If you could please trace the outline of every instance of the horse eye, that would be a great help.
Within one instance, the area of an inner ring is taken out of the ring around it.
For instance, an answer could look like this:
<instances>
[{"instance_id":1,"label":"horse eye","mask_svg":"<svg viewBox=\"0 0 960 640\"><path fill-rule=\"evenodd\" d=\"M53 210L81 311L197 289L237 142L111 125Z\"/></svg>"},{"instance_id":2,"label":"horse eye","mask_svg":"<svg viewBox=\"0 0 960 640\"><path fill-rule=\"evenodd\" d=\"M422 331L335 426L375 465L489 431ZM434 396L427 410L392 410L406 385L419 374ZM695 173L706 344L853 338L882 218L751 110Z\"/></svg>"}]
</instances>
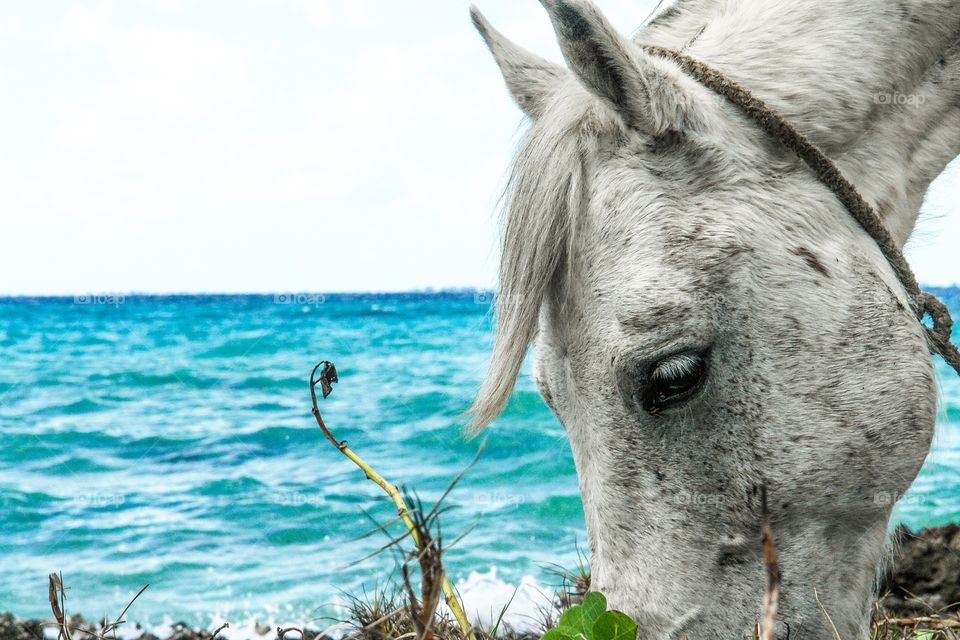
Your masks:
<instances>
[{"instance_id":1,"label":"horse eye","mask_svg":"<svg viewBox=\"0 0 960 640\"><path fill-rule=\"evenodd\" d=\"M695 395L701 388L707 369L707 364L704 355L695 353L684 353L673 355L659 361L651 368L644 388L641 394L641 404L647 412L655 414L666 408L688 399Z\"/></svg>"}]
</instances>

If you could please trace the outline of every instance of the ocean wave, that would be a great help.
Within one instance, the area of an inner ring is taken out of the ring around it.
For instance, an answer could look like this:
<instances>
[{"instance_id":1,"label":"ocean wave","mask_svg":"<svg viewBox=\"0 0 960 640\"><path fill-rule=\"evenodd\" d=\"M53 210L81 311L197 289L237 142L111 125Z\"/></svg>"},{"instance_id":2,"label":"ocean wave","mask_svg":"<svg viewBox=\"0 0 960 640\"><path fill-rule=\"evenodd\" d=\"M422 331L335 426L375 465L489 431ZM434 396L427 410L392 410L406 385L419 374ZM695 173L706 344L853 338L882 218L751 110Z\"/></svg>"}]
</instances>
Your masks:
<instances>
[{"instance_id":1,"label":"ocean wave","mask_svg":"<svg viewBox=\"0 0 960 640\"><path fill-rule=\"evenodd\" d=\"M465 612L472 621L484 629L492 629L503 611L503 623L518 632L531 632L540 628L544 610L549 609L555 589L543 585L531 576L523 576L517 584L506 581L498 577L498 568L494 566L485 572L471 572L466 579L456 582L456 589L461 596Z\"/></svg>"},{"instance_id":2,"label":"ocean wave","mask_svg":"<svg viewBox=\"0 0 960 640\"><path fill-rule=\"evenodd\" d=\"M240 389L259 390L269 391L274 390L302 388L306 389L307 381L307 377L285 376L268 376L258 375L247 377L230 382L231 387Z\"/></svg>"},{"instance_id":3,"label":"ocean wave","mask_svg":"<svg viewBox=\"0 0 960 640\"><path fill-rule=\"evenodd\" d=\"M110 406L89 398L84 398L65 404L59 404L49 405L40 409L36 410L35 414L42 415L73 416L98 412L108 410Z\"/></svg>"},{"instance_id":4,"label":"ocean wave","mask_svg":"<svg viewBox=\"0 0 960 640\"><path fill-rule=\"evenodd\" d=\"M202 389L210 387L218 382L218 378L199 376L184 368L171 371L163 372L133 370L129 371L119 371L108 373L93 374L88 377L91 383L106 383L112 386L135 390L174 385L197 389Z\"/></svg>"},{"instance_id":5,"label":"ocean wave","mask_svg":"<svg viewBox=\"0 0 960 640\"><path fill-rule=\"evenodd\" d=\"M116 468L116 461L112 464L107 464L102 456L86 455L83 451L79 451L67 454L57 454L50 450L45 451L39 450L29 465L30 470L34 472L43 472L52 475L74 477L80 474L104 472Z\"/></svg>"},{"instance_id":6,"label":"ocean wave","mask_svg":"<svg viewBox=\"0 0 960 640\"><path fill-rule=\"evenodd\" d=\"M251 334L233 337L213 347L197 353L194 357L200 359L213 359L230 358L273 354L277 352L276 335L270 331L262 331Z\"/></svg>"}]
</instances>

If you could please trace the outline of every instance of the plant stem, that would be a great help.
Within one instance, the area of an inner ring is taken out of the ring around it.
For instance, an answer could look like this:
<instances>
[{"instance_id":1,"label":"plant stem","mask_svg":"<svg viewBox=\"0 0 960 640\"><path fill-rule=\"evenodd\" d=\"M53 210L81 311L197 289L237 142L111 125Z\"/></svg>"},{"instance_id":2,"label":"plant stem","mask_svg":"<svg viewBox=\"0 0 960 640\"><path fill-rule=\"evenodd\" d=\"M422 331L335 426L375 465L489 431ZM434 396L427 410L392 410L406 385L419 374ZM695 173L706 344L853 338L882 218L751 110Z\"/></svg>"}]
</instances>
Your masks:
<instances>
[{"instance_id":1,"label":"plant stem","mask_svg":"<svg viewBox=\"0 0 960 640\"><path fill-rule=\"evenodd\" d=\"M338 441L327 428L319 411L315 387L317 383L315 376L318 369L330 363L322 362L314 368L311 375L310 386L312 405L312 412L320 429L330 442L345 456L364 472L366 478L380 487L391 499L396 506L398 515L406 527L415 545L419 547L420 541L406 503L397 487L386 480L352 450L348 447L346 441ZM454 589L444 575L442 583L442 587L447 605L458 624L462 633L467 640L476 640Z\"/></svg>"}]
</instances>

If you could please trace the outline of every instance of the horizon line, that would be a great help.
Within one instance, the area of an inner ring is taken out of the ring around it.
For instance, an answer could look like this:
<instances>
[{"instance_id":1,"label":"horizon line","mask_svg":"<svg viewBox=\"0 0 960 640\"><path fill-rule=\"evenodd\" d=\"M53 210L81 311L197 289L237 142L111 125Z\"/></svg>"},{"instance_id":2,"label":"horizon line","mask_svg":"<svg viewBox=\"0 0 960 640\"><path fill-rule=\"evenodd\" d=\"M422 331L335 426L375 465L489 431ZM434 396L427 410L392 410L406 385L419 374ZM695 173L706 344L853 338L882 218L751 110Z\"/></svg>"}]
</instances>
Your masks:
<instances>
[{"instance_id":1,"label":"horizon line","mask_svg":"<svg viewBox=\"0 0 960 640\"><path fill-rule=\"evenodd\" d=\"M72 293L43 293L39 294L21 293L0 293L0 300L33 299L65 299L117 297L161 298L182 297L227 297L286 296L296 297L307 296L357 296L366 295L379 296L402 295L437 295L489 293L495 293L497 289L489 287L465 286L467 287L443 287L437 288L429 287L399 290L350 290L346 291L298 290L249 291L241 292L206 291L196 292L179 291L165 292L127 291L129 292L111 291ZM960 282L947 285L933 285L921 283L921 289L960 289Z\"/></svg>"},{"instance_id":2,"label":"horizon line","mask_svg":"<svg viewBox=\"0 0 960 640\"><path fill-rule=\"evenodd\" d=\"M161 298L166 297L242 297L265 296L347 296L370 295L382 296L397 295L434 295L484 293L495 292L493 287L425 287L424 288L395 290L346 290L342 291L298 290L242 291L238 292L208 291L193 292L187 291L158 292L142 291L109 291L74 293L0 293L0 300L23 299L49 299L123 297Z\"/></svg>"}]
</instances>

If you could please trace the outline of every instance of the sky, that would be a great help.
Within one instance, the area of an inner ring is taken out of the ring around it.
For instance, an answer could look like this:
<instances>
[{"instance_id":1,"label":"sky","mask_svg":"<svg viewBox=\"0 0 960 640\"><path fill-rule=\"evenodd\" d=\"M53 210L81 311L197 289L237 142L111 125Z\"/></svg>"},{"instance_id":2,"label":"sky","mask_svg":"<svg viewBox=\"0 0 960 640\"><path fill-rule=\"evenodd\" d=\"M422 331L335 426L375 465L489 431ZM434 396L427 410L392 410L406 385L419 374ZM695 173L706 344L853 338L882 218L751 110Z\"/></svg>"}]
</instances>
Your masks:
<instances>
[{"instance_id":1,"label":"sky","mask_svg":"<svg viewBox=\"0 0 960 640\"><path fill-rule=\"evenodd\" d=\"M389 291L494 285L497 260L497 201L523 121L506 92L493 61L470 25L467 0L159 0L10 2L0 1L0 248L0 294ZM960 264L953 249L960 240L960 168L954 167L935 184L908 254L924 284L960 283ZM547 16L536 0L476 0L489 18L513 39L551 59L561 60ZM625 33L640 25L655 3L641 0L599 0L598 4Z\"/></svg>"}]
</instances>

